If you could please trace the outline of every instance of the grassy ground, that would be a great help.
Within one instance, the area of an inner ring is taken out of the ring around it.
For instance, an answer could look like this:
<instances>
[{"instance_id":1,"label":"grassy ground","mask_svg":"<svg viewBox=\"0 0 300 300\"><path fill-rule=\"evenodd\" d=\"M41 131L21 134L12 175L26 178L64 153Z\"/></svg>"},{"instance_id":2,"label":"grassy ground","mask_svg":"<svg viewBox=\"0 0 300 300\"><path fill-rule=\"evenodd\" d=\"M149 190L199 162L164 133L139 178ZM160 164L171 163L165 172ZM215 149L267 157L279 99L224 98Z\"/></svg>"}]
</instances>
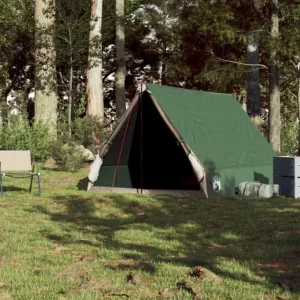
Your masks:
<instances>
[{"instance_id":1,"label":"grassy ground","mask_svg":"<svg viewBox=\"0 0 300 300\"><path fill-rule=\"evenodd\" d=\"M43 196L37 197L24 191L27 182L20 180L4 179L7 186L7 196L0 199L0 299L161 299L265 299L300 299L300 220L299 215L300 201L291 199L263 200L246 199L194 200L165 197L153 197L133 195L102 195L88 193L78 187L80 180L88 173L86 169L74 174L46 170L42 171ZM215 274L202 271L201 280L187 275L197 266L202 266Z\"/></svg>"}]
</instances>

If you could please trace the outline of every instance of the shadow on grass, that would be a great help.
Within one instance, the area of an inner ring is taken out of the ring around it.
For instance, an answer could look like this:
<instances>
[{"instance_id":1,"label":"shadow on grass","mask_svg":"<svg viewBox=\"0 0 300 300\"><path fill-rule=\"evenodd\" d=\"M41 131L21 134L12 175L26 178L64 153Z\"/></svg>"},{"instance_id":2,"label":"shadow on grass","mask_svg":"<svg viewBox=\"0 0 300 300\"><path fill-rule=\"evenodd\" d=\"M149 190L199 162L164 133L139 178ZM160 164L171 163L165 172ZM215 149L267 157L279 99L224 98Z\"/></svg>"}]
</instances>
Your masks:
<instances>
[{"instance_id":1,"label":"shadow on grass","mask_svg":"<svg viewBox=\"0 0 300 300\"><path fill-rule=\"evenodd\" d=\"M41 205L34 207L33 211L48 215L53 221L61 223L63 228L66 223L72 224L72 230L93 235L93 240L83 239L76 240L67 231L64 236L54 235L50 232L40 232L50 240L64 244L86 244L92 247L104 247L112 251L118 251L124 261L108 264L107 268L143 269L150 273L155 273L155 264L161 262L191 267L201 265L223 277L255 283L262 284L260 276L264 276L273 283L292 282L299 280L300 276L299 260L300 226L298 201L283 199L261 200L231 198L215 200L202 200L180 199L162 196L154 198L116 194L111 194L107 196L93 196L86 198L76 195L60 197L55 197L53 201L65 205L65 210L61 212L52 212ZM246 267L251 270L252 275L222 267L222 263L233 261L242 269ZM134 230L139 231L129 238L122 238L122 232ZM153 241L144 237L153 232ZM294 286L293 290L298 291Z\"/></svg>"},{"instance_id":2,"label":"shadow on grass","mask_svg":"<svg viewBox=\"0 0 300 300\"><path fill-rule=\"evenodd\" d=\"M5 193L8 192L28 192L29 194L29 183L27 188L22 187L18 187L16 184L16 186L12 185L5 185L3 186L3 190ZM33 190L35 188L34 186Z\"/></svg>"},{"instance_id":3,"label":"shadow on grass","mask_svg":"<svg viewBox=\"0 0 300 300\"><path fill-rule=\"evenodd\" d=\"M78 190L85 190L85 191L87 190L88 182L89 181L88 177L86 177L84 178L79 180L79 183L78 181L77 186Z\"/></svg>"}]
</instances>

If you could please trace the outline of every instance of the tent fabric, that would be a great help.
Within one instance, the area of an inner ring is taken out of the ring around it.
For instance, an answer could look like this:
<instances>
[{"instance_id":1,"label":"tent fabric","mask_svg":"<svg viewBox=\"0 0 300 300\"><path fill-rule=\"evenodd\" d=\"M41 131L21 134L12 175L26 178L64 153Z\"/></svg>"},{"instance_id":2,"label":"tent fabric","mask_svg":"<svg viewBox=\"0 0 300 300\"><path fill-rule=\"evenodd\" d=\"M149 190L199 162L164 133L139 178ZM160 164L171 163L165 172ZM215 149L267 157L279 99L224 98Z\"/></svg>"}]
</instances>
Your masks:
<instances>
[{"instance_id":1,"label":"tent fabric","mask_svg":"<svg viewBox=\"0 0 300 300\"><path fill-rule=\"evenodd\" d=\"M137 93L131 105L122 118L116 129L100 151L103 162L99 176L94 185L99 186L109 186L112 182L119 155L121 154L120 165L118 169L115 186L122 188L138 188L164 190L198 190L200 181L201 189L209 192L209 196L215 196L232 195L238 184L244 181L261 180L264 184L272 183L273 156L277 155L232 95L189 90L152 84L137 90L143 91L142 95ZM129 123L122 153L120 151L128 121ZM217 181L221 190L214 190L214 186Z\"/></svg>"},{"instance_id":2,"label":"tent fabric","mask_svg":"<svg viewBox=\"0 0 300 300\"><path fill-rule=\"evenodd\" d=\"M98 178L103 161L100 157L99 154L97 154L94 161L93 162L90 167L90 169L88 177L89 181L88 186L88 191L94 183Z\"/></svg>"},{"instance_id":3,"label":"tent fabric","mask_svg":"<svg viewBox=\"0 0 300 300\"><path fill-rule=\"evenodd\" d=\"M189 155L188 156L190 162L194 170L196 176L199 182L199 184L204 177L205 177L204 170L203 166L201 164L193 152L191 151Z\"/></svg>"},{"instance_id":4,"label":"tent fabric","mask_svg":"<svg viewBox=\"0 0 300 300\"><path fill-rule=\"evenodd\" d=\"M236 168L251 166L271 165L275 154L269 144L232 95L219 93L204 92L151 84L146 85L162 108L167 114L173 124L201 162L213 161L217 169Z\"/></svg>"}]
</instances>

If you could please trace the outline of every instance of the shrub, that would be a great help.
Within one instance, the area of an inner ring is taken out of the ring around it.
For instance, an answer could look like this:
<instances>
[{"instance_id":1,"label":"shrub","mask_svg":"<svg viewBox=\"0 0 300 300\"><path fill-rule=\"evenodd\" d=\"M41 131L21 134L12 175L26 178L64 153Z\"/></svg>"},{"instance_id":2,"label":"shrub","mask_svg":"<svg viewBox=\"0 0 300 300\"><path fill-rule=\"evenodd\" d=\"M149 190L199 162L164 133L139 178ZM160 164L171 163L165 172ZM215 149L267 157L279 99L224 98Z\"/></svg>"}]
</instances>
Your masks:
<instances>
[{"instance_id":1,"label":"shrub","mask_svg":"<svg viewBox=\"0 0 300 300\"><path fill-rule=\"evenodd\" d=\"M283 125L281 131L281 155L288 155L290 156L299 155L298 149L299 145L299 140L298 142L299 133L298 135L299 129L299 124L295 121L297 120L293 120L288 123Z\"/></svg>"},{"instance_id":2,"label":"shrub","mask_svg":"<svg viewBox=\"0 0 300 300\"><path fill-rule=\"evenodd\" d=\"M73 142L65 143L61 140L58 140L53 144L51 153L56 163L57 167L61 170L73 172L76 171L82 167L84 162L83 154L81 150L79 149L77 144Z\"/></svg>"},{"instance_id":3,"label":"shrub","mask_svg":"<svg viewBox=\"0 0 300 300\"><path fill-rule=\"evenodd\" d=\"M35 161L42 162L46 160L49 156L50 152L50 146L53 141L53 137L50 135L46 126L42 124L37 124L31 125L27 118L22 117L15 115L10 115L7 120L0 128L0 149L6 149L19 150L30 149L32 158Z\"/></svg>"},{"instance_id":4,"label":"shrub","mask_svg":"<svg viewBox=\"0 0 300 300\"><path fill-rule=\"evenodd\" d=\"M93 116L88 116L90 117L78 118L73 121L72 128L72 136L70 137L69 135L67 122L62 118L60 124L59 122L57 140L52 147L51 154L55 161L58 168L62 170L69 171L75 171L82 167L84 158L83 157L82 149L79 148L79 145L81 145L95 153L96 151L97 144L94 139L93 132L102 143L106 137L105 126L100 122L98 118Z\"/></svg>"},{"instance_id":5,"label":"shrub","mask_svg":"<svg viewBox=\"0 0 300 300\"><path fill-rule=\"evenodd\" d=\"M96 144L94 140L93 133L95 134L98 139L102 142L106 139L107 133L105 132L105 128L103 124L101 123L97 117L91 116L87 116L89 117L79 118L74 121L73 131L74 139L76 143L82 145L86 148L87 148L93 152L95 152Z\"/></svg>"}]
</instances>

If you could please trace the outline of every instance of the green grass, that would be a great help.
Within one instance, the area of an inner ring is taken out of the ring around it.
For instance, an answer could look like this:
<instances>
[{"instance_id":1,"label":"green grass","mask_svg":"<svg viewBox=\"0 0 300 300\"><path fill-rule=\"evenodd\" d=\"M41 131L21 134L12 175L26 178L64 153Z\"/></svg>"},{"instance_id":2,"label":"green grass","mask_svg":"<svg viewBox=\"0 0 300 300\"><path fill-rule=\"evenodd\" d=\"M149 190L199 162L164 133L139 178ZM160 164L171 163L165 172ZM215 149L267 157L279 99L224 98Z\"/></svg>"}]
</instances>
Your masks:
<instances>
[{"instance_id":1,"label":"green grass","mask_svg":"<svg viewBox=\"0 0 300 300\"><path fill-rule=\"evenodd\" d=\"M42 197L37 197L25 191L27 181L4 178L4 182L7 187L7 196L0 199L0 299L129 299L230 299L245 300L250 299L300 299L300 201L292 199L273 199L269 200L232 198L228 199L197 200L149 196L88 193L78 187L78 183L89 173L86 169L74 174L48 170L42 170ZM219 276L223 282L210 282L206 280L196 280L186 275L196 266L203 266ZM139 282L135 284L128 283L126 277L131 272L138 274ZM181 288L176 284L184 279L190 289ZM193 296L191 292L197 293L199 297ZM163 295L158 294L164 289Z\"/></svg>"}]
</instances>

